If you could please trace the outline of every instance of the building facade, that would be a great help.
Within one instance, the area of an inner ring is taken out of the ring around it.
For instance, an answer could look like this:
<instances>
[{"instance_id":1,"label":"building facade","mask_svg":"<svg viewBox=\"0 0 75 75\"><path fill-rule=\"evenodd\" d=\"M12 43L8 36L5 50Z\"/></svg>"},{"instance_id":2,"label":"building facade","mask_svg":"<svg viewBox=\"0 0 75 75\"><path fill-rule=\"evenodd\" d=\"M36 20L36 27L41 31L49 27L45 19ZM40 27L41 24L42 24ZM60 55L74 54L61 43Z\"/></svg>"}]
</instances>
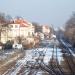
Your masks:
<instances>
[{"instance_id":1,"label":"building facade","mask_svg":"<svg viewBox=\"0 0 75 75\"><path fill-rule=\"evenodd\" d=\"M46 33L50 33L50 28L48 26L44 25L42 27L42 32L46 34Z\"/></svg>"},{"instance_id":2,"label":"building facade","mask_svg":"<svg viewBox=\"0 0 75 75\"><path fill-rule=\"evenodd\" d=\"M34 33L35 29L33 25L31 25L33 24L29 22L22 19L15 19L14 22L15 23L9 24L9 29L6 29L6 32L2 32L1 37L1 42L5 43L6 41L11 40L15 40L15 38L19 36L20 37L27 38L28 37L32 37Z\"/></svg>"}]
</instances>

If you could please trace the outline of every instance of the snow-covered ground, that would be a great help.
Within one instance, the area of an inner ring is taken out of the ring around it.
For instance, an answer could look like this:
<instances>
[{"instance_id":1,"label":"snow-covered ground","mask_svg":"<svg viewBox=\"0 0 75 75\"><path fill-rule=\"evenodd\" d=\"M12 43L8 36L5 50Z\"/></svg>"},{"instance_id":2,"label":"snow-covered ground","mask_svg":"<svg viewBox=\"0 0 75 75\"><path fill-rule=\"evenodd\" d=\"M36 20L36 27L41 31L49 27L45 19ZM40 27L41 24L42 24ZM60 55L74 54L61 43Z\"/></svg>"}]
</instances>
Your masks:
<instances>
[{"instance_id":1,"label":"snow-covered ground","mask_svg":"<svg viewBox=\"0 0 75 75\"><path fill-rule=\"evenodd\" d=\"M33 60L33 64L34 62L35 64L37 57L38 59L40 54L42 58L43 58L43 62L47 65L48 65L52 56L52 54L53 48L45 47L43 48L39 48L28 50L25 51L25 55L23 59L22 57L22 59L17 61L14 69L10 69L12 70L10 75L17 75L22 68L23 67L27 64L27 61L31 61L32 62ZM59 48L58 51L58 55L60 56L63 55L59 52L61 52ZM42 74L39 74L39 71L37 75L40 75ZM8 74L4 74L7 75L9 75L10 71ZM61 62L61 57L59 59ZM55 53L56 55L56 52ZM44 57L42 57L42 56L43 56ZM26 74L25 73L25 75L26 75Z\"/></svg>"},{"instance_id":2,"label":"snow-covered ground","mask_svg":"<svg viewBox=\"0 0 75 75\"><path fill-rule=\"evenodd\" d=\"M42 43L47 45L46 46L46 47L37 48L26 50L25 51L25 56L21 59L17 61L16 62L15 67L10 69L11 70L6 71L3 75L22 75L20 74L25 75L29 75L27 74L31 71L29 70L34 71L34 70L28 68L31 67L34 63L37 67L38 64L35 64L39 62L35 62L38 60L36 59L40 60L43 59L43 63L47 65L49 65L49 63L52 57L53 49L54 51L54 56L56 59L56 48L51 48L54 46L49 47L51 46L49 45L53 45L53 41L43 41ZM62 56L61 49L57 48L57 52L60 65L61 63L61 58L63 60ZM43 75L44 71L39 71L38 70L37 75ZM24 69L24 72L19 74L19 73L24 67L25 71ZM10 54L8 53L7 53L5 54ZM52 44L50 43L52 42ZM12 51L12 53L13 53L13 52ZM28 64L28 65L27 66L27 64ZM25 68L25 67L26 67L27 68ZM36 73L36 70L35 71Z\"/></svg>"},{"instance_id":3,"label":"snow-covered ground","mask_svg":"<svg viewBox=\"0 0 75 75\"><path fill-rule=\"evenodd\" d=\"M4 59L8 58L8 56L12 55L16 52L13 50L9 51L1 51L0 54L0 60L4 60Z\"/></svg>"}]
</instances>

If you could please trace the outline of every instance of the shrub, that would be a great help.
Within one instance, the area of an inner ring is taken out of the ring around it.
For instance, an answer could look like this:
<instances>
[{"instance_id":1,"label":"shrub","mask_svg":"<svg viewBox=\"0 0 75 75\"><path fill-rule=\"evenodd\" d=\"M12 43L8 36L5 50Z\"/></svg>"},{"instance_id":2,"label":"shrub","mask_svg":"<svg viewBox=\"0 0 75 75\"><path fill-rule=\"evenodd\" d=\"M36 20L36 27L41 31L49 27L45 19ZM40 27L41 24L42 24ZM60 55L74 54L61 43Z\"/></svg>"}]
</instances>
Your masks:
<instances>
[{"instance_id":1,"label":"shrub","mask_svg":"<svg viewBox=\"0 0 75 75\"><path fill-rule=\"evenodd\" d=\"M9 42L8 40L4 46L4 49L12 49L12 43L9 39Z\"/></svg>"}]
</instances>

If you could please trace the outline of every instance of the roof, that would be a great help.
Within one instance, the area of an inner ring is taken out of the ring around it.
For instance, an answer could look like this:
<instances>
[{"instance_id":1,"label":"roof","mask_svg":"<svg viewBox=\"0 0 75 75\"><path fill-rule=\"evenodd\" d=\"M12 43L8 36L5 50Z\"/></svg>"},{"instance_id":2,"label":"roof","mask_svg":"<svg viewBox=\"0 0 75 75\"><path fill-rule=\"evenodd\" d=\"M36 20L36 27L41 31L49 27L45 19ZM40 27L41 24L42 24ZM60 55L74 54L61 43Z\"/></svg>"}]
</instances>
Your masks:
<instances>
[{"instance_id":1,"label":"roof","mask_svg":"<svg viewBox=\"0 0 75 75\"><path fill-rule=\"evenodd\" d=\"M27 21L23 19L15 19L14 22L16 24L20 24L20 27L28 27L30 23Z\"/></svg>"}]
</instances>

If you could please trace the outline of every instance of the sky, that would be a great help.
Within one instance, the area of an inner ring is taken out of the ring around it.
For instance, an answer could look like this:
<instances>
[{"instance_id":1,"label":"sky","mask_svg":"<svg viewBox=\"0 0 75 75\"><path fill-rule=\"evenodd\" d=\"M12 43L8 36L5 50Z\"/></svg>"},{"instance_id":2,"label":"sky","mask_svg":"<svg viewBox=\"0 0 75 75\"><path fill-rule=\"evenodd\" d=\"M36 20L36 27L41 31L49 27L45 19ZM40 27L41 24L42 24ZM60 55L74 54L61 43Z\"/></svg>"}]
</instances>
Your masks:
<instances>
[{"instance_id":1,"label":"sky","mask_svg":"<svg viewBox=\"0 0 75 75\"><path fill-rule=\"evenodd\" d=\"M65 22L69 19L72 14L73 11L74 13L75 9L75 0L1 0L0 3L0 12L3 12L12 16L13 17L17 16L21 16L27 20L31 22L36 22L41 24L50 25L52 24L54 27L60 27L65 24Z\"/></svg>"}]
</instances>

